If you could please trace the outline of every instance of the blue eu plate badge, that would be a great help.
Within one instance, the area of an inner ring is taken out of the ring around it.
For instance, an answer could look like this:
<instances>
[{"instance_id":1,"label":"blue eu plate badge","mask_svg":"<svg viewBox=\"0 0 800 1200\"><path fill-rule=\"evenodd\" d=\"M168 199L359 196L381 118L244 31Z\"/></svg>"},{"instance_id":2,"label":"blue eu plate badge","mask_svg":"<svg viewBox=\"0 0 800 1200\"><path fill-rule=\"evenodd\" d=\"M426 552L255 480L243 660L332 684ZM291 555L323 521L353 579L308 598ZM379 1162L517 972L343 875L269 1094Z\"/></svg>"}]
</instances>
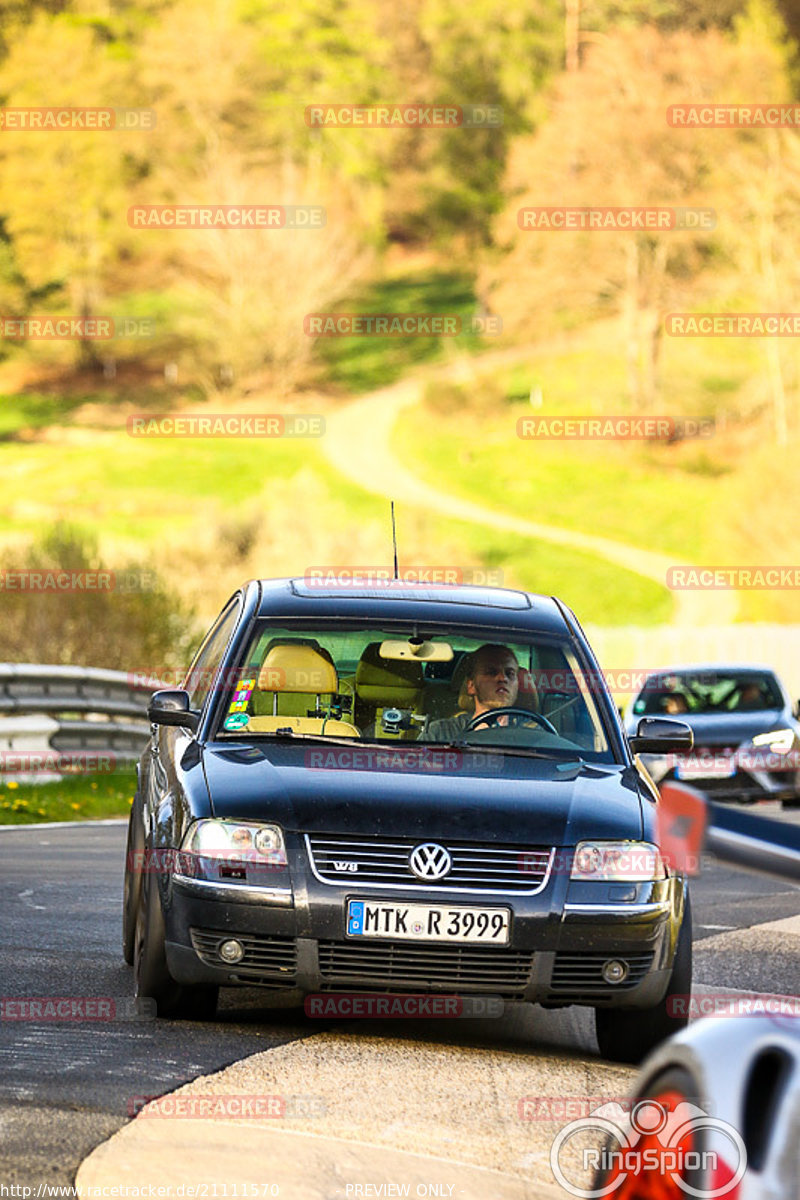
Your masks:
<instances>
[{"instance_id":1,"label":"blue eu plate badge","mask_svg":"<svg viewBox=\"0 0 800 1200\"><path fill-rule=\"evenodd\" d=\"M364 902L358 901L351 901L348 908L348 916L347 931L350 935L363 933Z\"/></svg>"}]
</instances>

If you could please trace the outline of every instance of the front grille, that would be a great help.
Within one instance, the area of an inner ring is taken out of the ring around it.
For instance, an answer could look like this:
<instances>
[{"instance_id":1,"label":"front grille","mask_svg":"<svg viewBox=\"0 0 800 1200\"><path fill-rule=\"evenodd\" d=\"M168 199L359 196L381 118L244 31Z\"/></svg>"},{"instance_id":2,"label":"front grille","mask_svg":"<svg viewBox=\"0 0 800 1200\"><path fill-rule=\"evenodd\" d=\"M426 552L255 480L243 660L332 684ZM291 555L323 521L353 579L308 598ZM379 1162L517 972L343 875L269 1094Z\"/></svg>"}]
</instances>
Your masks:
<instances>
[{"instance_id":1,"label":"front grille","mask_svg":"<svg viewBox=\"0 0 800 1200\"><path fill-rule=\"evenodd\" d=\"M365 885L395 889L399 887L451 892L455 891L506 894L535 894L544 889L548 879L555 850L550 848L523 846L493 846L447 841L438 842L451 854L452 866L446 877L434 882L418 878L409 867L409 854L423 839L368 839L341 835L325 836L306 834L306 844L315 877L326 884Z\"/></svg>"},{"instance_id":2,"label":"front grille","mask_svg":"<svg viewBox=\"0 0 800 1200\"><path fill-rule=\"evenodd\" d=\"M644 979L653 961L653 952L628 953L560 953L556 955L549 989L551 994L558 997L596 995L605 995L631 989ZM628 964L629 974L621 984L608 984L601 975L604 964L613 958Z\"/></svg>"},{"instance_id":3,"label":"front grille","mask_svg":"<svg viewBox=\"0 0 800 1200\"><path fill-rule=\"evenodd\" d=\"M323 990L329 991L344 985L357 986L366 990L425 992L460 990L507 998L521 998L529 979L533 954L496 948L480 948L448 945L410 946L402 943L382 942L355 945L348 943L320 941L319 959Z\"/></svg>"},{"instance_id":4,"label":"front grille","mask_svg":"<svg viewBox=\"0 0 800 1200\"><path fill-rule=\"evenodd\" d=\"M275 981L275 986L290 986L294 983L297 967L297 948L294 938L254 934L240 934L233 931L205 930L191 927L190 934L193 947L203 962L215 967L222 967L235 976L261 982ZM231 965L219 956L219 945L232 938L239 940L245 949L244 958L239 962Z\"/></svg>"}]
</instances>

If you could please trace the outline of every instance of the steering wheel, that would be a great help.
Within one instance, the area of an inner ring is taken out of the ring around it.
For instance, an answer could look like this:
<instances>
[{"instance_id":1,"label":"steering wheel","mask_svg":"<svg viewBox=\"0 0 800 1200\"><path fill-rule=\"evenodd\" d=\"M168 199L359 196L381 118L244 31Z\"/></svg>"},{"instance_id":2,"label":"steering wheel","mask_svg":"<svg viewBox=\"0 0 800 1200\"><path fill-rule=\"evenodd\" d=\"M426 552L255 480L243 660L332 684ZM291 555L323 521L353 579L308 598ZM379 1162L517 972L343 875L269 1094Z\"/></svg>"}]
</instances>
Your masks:
<instances>
[{"instance_id":1,"label":"steering wheel","mask_svg":"<svg viewBox=\"0 0 800 1200\"><path fill-rule=\"evenodd\" d=\"M558 732L548 719L538 713L516 706L507 706L488 710L473 717L465 728L465 732L472 732L484 723L496 725L500 717L505 716L520 718L514 724L519 725L528 724L532 720L558 737Z\"/></svg>"}]
</instances>

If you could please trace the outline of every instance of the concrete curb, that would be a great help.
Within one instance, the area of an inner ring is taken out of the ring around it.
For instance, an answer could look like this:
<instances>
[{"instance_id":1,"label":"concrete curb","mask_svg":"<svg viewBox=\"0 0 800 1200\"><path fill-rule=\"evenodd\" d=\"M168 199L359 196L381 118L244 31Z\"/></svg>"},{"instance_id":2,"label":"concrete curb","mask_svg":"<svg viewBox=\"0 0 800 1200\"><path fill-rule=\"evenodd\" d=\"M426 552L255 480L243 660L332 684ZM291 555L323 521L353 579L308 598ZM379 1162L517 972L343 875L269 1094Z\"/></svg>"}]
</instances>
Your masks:
<instances>
[{"instance_id":1,"label":"concrete curb","mask_svg":"<svg viewBox=\"0 0 800 1200\"><path fill-rule=\"evenodd\" d=\"M474 1165L363 1143L305 1133L278 1131L254 1123L193 1119L169 1123L140 1116L95 1150L82 1164L75 1179L79 1197L145 1195L150 1184L163 1189L153 1194L166 1198L247 1197L257 1200L277 1195L284 1200L347 1200L371 1196L439 1197L466 1200L563 1200L563 1190Z\"/></svg>"},{"instance_id":2,"label":"concrete curb","mask_svg":"<svg viewBox=\"0 0 800 1200\"><path fill-rule=\"evenodd\" d=\"M128 825L128 817L118 818L100 819L83 821L48 822L21 824L0 824L0 834L4 833L31 830L98 827Z\"/></svg>"}]
</instances>

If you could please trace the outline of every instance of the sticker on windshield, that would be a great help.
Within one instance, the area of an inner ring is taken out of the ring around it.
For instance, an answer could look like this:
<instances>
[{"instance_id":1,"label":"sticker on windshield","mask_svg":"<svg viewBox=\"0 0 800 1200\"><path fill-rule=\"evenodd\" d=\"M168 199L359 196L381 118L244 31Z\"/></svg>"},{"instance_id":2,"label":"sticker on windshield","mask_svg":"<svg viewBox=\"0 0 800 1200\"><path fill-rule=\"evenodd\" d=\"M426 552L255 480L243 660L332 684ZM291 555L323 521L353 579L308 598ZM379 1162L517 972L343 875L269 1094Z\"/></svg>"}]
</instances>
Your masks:
<instances>
[{"instance_id":1,"label":"sticker on windshield","mask_svg":"<svg viewBox=\"0 0 800 1200\"><path fill-rule=\"evenodd\" d=\"M229 710L231 714L245 712L255 684L255 679L246 679L241 681L237 686Z\"/></svg>"},{"instance_id":2,"label":"sticker on windshield","mask_svg":"<svg viewBox=\"0 0 800 1200\"><path fill-rule=\"evenodd\" d=\"M237 730L246 727L249 722L249 716L245 713L237 712L229 715L224 722L224 728L227 730Z\"/></svg>"}]
</instances>

